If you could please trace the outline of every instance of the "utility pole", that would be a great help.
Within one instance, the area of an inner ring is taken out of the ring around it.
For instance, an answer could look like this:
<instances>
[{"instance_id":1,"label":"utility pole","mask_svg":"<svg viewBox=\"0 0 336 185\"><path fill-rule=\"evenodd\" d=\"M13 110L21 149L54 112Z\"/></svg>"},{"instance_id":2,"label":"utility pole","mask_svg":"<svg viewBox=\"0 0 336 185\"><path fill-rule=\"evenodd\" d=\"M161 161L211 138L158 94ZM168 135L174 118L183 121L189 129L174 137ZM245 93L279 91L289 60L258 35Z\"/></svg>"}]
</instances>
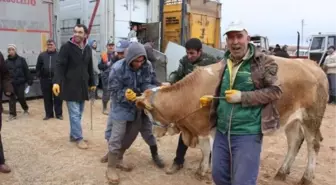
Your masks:
<instances>
[{"instance_id":1,"label":"utility pole","mask_svg":"<svg viewBox=\"0 0 336 185\"><path fill-rule=\"evenodd\" d=\"M303 46L304 40L304 28L305 22L304 24L304 19L302 19L301 22L301 46Z\"/></svg>"}]
</instances>

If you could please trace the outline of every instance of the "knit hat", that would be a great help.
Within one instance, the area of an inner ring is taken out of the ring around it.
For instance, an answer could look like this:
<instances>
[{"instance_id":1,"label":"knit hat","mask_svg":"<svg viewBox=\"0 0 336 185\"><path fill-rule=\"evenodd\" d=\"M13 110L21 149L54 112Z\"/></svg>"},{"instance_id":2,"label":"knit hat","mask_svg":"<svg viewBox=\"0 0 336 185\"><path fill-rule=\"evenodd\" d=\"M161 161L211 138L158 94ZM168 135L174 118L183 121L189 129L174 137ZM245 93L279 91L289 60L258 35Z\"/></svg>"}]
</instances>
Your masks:
<instances>
[{"instance_id":1,"label":"knit hat","mask_svg":"<svg viewBox=\"0 0 336 185\"><path fill-rule=\"evenodd\" d=\"M16 52L17 48L15 44L8 44L8 45L7 49L11 48L15 50Z\"/></svg>"}]
</instances>

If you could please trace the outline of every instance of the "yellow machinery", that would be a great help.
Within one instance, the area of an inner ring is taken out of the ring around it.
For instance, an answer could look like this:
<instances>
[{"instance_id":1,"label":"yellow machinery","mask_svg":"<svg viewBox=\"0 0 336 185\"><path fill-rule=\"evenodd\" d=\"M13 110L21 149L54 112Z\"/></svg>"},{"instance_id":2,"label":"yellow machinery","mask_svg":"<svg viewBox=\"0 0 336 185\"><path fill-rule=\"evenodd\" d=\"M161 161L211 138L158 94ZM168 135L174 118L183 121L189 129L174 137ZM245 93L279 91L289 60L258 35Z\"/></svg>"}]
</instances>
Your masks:
<instances>
[{"instance_id":1,"label":"yellow machinery","mask_svg":"<svg viewBox=\"0 0 336 185\"><path fill-rule=\"evenodd\" d=\"M220 49L221 41L220 25L221 17L221 3L207 0L165 0L163 8L162 26L163 36L163 51L164 51L169 41L174 42L178 44L184 45L187 40L191 38L199 38L202 42L202 43L212 47Z\"/></svg>"}]
</instances>

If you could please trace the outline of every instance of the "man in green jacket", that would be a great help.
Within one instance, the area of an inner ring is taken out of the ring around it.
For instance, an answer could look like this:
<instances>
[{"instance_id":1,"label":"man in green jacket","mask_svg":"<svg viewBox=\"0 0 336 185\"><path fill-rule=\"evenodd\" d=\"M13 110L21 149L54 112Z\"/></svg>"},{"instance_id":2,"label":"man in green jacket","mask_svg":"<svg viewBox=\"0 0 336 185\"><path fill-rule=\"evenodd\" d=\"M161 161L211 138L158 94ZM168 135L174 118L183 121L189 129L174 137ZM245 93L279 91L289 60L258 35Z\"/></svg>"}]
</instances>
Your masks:
<instances>
[{"instance_id":1,"label":"man in green jacket","mask_svg":"<svg viewBox=\"0 0 336 185\"><path fill-rule=\"evenodd\" d=\"M172 84L182 79L187 75L193 71L197 66L204 66L216 63L218 61L212 56L207 54L202 51L202 44L200 40L196 38L192 38L186 42L185 46L187 55L186 55L179 61L180 63L178 69L170 74L168 82ZM183 168L184 159L186 152L188 148L183 142L181 134L180 133L179 140L176 152L176 156L171 167L167 170L166 174L172 174Z\"/></svg>"},{"instance_id":2,"label":"man in green jacket","mask_svg":"<svg viewBox=\"0 0 336 185\"><path fill-rule=\"evenodd\" d=\"M278 67L274 60L270 57L257 50L253 44L249 44L250 39L246 30L241 22L232 22L226 32L229 51L227 51L223 60L224 65L221 69L221 81L215 93L215 97L225 97L225 99L214 99L210 111L210 121L212 125L216 125L217 129L213 146L212 161L212 171L213 181L218 185L256 185L259 169L263 134L272 133L280 127L279 113L275 107L275 101L279 99L282 93L277 76ZM210 105L211 98L208 96L203 96L200 100L202 106Z\"/></svg>"}]
</instances>

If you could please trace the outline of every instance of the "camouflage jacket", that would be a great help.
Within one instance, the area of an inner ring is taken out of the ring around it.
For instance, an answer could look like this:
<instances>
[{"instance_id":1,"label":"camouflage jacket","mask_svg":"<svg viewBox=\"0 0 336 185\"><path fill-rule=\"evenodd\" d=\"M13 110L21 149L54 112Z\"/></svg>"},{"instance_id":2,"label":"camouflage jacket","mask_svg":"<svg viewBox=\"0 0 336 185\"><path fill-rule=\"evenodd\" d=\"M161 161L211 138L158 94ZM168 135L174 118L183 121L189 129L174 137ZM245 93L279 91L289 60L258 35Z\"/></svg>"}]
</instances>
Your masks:
<instances>
[{"instance_id":1,"label":"camouflage jacket","mask_svg":"<svg viewBox=\"0 0 336 185\"><path fill-rule=\"evenodd\" d=\"M278 79L277 74L278 66L272 58L260 52L255 51L254 57L251 64L251 77L254 84L257 90L255 91L242 92L241 96L241 103L243 107L253 106L258 105L264 105L261 114L261 126L263 134L267 134L271 133L276 130L280 127L280 116L278 111L276 108L276 101L281 97L282 91ZM217 107L219 103L219 99L214 99L210 111L210 119L211 125L216 125L217 119ZM224 64L220 74L220 78L222 79L225 71L227 58L225 56L222 61ZM221 83L220 82L215 92L215 96L219 96Z\"/></svg>"},{"instance_id":2,"label":"camouflage jacket","mask_svg":"<svg viewBox=\"0 0 336 185\"><path fill-rule=\"evenodd\" d=\"M173 83L175 83L183 78L194 70L196 66L204 66L216 63L218 61L214 57L208 54L204 53L202 53L200 57L194 62L193 63L188 60L187 56L185 56L181 59L180 60L179 66L177 70L171 73L169 77L168 82Z\"/></svg>"}]
</instances>

